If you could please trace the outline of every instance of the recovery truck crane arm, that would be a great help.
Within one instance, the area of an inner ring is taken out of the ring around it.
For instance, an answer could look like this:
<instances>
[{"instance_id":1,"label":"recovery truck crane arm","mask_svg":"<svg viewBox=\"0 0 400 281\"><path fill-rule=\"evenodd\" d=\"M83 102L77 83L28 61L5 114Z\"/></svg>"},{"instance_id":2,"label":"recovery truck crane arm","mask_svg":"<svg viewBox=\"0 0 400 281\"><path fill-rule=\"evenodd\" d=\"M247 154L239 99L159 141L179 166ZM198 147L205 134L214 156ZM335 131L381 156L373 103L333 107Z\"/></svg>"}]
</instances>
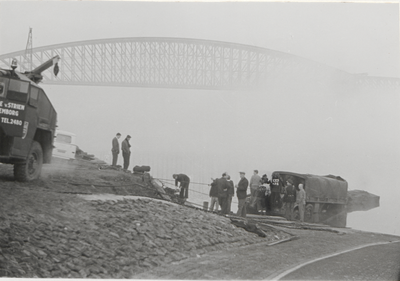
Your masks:
<instances>
[{"instance_id":1,"label":"recovery truck crane arm","mask_svg":"<svg viewBox=\"0 0 400 281\"><path fill-rule=\"evenodd\" d=\"M54 73L56 77L58 73L58 62L60 59L60 57L58 55L50 59L33 70L32 71L28 71L24 73L27 77L35 83L37 84L40 83L43 78L42 74L41 73L49 68L54 65Z\"/></svg>"}]
</instances>

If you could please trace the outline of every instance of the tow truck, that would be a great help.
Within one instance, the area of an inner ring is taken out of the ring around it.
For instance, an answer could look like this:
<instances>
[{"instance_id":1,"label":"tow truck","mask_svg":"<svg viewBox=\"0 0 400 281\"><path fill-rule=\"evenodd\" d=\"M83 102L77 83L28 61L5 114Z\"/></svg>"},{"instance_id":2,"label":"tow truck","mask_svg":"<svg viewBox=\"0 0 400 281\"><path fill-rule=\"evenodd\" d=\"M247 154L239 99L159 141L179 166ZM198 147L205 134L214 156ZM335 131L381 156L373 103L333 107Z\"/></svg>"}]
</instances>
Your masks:
<instances>
[{"instance_id":1,"label":"tow truck","mask_svg":"<svg viewBox=\"0 0 400 281\"><path fill-rule=\"evenodd\" d=\"M54 138L56 128L57 114L51 102L42 88L38 85L43 79L42 72L53 66L55 76L58 72L58 62L61 58L57 55L31 71L27 71L23 73L16 71L18 64L16 59L12 59L11 69L4 69L0 68L0 162L14 165L14 176L17 181L30 181L39 178L41 173L42 164L51 162Z\"/></svg>"}]
</instances>

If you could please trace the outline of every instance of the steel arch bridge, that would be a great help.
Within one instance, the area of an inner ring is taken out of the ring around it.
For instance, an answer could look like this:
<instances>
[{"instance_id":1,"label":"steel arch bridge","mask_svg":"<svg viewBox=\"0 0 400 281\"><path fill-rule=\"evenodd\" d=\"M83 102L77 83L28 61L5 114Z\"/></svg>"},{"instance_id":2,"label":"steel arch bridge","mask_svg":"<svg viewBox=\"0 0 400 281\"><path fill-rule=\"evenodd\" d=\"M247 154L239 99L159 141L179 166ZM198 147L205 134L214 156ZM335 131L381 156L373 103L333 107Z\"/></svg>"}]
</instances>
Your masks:
<instances>
[{"instance_id":1,"label":"steel arch bridge","mask_svg":"<svg viewBox=\"0 0 400 281\"><path fill-rule=\"evenodd\" d=\"M352 87L379 87L400 88L400 79L394 78L362 76L353 75L348 73L319 63L286 53L260 47L216 41L194 39L172 38L135 37L84 41L47 46L32 49L32 54L27 54L24 50L0 56L0 67L8 69L12 58L16 58L19 63L19 71L24 72L33 69L55 55L59 55L61 59L59 76L55 77L49 70L43 73L45 83L52 84L145 87L176 88L209 89L218 89L222 90L244 88L252 88L281 79L292 81L299 79L314 83L323 84L341 82Z\"/></svg>"}]
</instances>

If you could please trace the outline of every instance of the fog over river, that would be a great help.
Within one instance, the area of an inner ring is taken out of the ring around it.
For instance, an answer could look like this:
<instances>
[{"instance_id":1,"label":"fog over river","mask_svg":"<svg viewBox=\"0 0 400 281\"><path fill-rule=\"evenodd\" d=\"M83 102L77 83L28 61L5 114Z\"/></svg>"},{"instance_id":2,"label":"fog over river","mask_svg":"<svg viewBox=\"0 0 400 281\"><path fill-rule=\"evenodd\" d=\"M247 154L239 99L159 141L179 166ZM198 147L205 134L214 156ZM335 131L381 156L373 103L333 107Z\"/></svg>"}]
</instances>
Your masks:
<instances>
[{"instance_id":1,"label":"fog over river","mask_svg":"<svg viewBox=\"0 0 400 281\"><path fill-rule=\"evenodd\" d=\"M278 170L321 175L331 174L340 176L348 181L350 189L366 190L381 197L379 208L365 212L350 213L347 226L358 229L400 235L400 183L398 175L400 168L399 93L380 91L338 91L332 88L312 88L307 83L292 85L289 77L283 77L279 87L261 88L257 90L218 91L86 86L66 86L42 84L57 111L59 129L76 133L79 148L109 162L111 155L111 140L118 131L122 134L121 141L127 134L131 135L132 152L131 165L150 165L153 177L172 180L173 173L184 173L192 177L189 200L201 204L208 199L210 178L220 177L223 172L228 172L236 184L239 179L239 171L245 171L248 179L256 168L263 174ZM224 41L273 49L309 59L351 73L362 73L374 76L400 77L399 57L399 4L330 3L172 3L61 1L0 1L0 55L25 49L29 27L33 28L33 46L37 47L85 40L128 37L174 37ZM118 164L122 164L121 155Z\"/></svg>"},{"instance_id":2,"label":"fog over river","mask_svg":"<svg viewBox=\"0 0 400 281\"><path fill-rule=\"evenodd\" d=\"M400 228L398 217L399 206L395 202L398 193L399 148L399 136L393 125L399 120L398 97L389 95L384 99L377 95L347 96L328 96L321 94L296 93L290 97L280 94L275 95L261 92L228 92L188 90L141 89L86 87L46 86L51 92L50 96L58 111L60 128L75 132L78 137L78 145L85 151L107 161L111 159L111 139L119 131L123 137L130 133L132 147L131 168L135 165L150 165L152 175L163 180L167 185L173 183L172 173L185 173L191 177L190 200L199 204L209 200L208 195L210 179L220 177L223 172L228 172L236 184L239 179L239 171L244 171L249 179L254 169L258 169L260 174L267 173L270 178L272 171L279 170L321 175L332 174L341 176L349 182L349 189L360 189L381 196L381 206L373 211L351 213L348 218L348 226L372 231L399 234ZM95 94L97 102L93 106L77 105L76 100L89 99ZM73 115L69 113L71 108L76 108ZM61 116L69 116L65 121ZM121 155L118 163L122 165Z\"/></svg>"}]
</instances>

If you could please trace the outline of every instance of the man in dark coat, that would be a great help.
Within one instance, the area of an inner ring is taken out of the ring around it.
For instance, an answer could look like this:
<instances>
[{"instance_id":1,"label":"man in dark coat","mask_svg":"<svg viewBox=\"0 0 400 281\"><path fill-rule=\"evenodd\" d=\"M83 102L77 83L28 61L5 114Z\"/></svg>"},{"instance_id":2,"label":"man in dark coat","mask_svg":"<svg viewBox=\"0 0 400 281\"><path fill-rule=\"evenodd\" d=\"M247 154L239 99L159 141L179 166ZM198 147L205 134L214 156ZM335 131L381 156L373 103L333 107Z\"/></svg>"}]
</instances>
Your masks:
<instances>
[{"instance_id":1,"label":"man in dark coat","mask_svg":"<svg viewBox=\"0 0 400 281\"><path fill-rule=\"evenodd\" d=\"M130 145L129 141L131 138L131 136L129 134L122 143L121 148L123 156L124 162L124 170L127 171L129 166L130 160L131 151L130 150L131 145Z\"/></svg>"},{"instance_id":2,"label":"man in dark coat","mask_svg":"<svg viewBox=\"0 0 400 281\"><path fill-rule=\"evenodd\" d=\"M280 195L283 189L283 181L279 174L280 173L273 173L272 176L271 185L270 183L271 191L271 205L273 209L273 211L277 211L281 209L282 205L281 195L280 197Z\"/></svg>"},{"instance_id":3,"label":"man in dark coat","mask_svg":"<svg viewBox=\"0 0 400 281\"><path fill-rule=\"evenodd\" d=\"M119 133L118 132L114 138L113 137L112 144L112 155L113 157L112 162L112 166L116 166L117 161L118 157L118 155L120 152L120 148L118 140L120 138L121 134Z\"/></svg>"},{"instance_id":4,"label":"man in dark coat","mask_svg":"<svg viewBox=\"0 0 400 281\"><path fill-rule=\"evenodd\" d=\"M218 193L218 198L219 204L221 208L221 214L224 215L228 213L228 190L230 187L228 182L226 178L228 177L227 173L223 173L221 178L217 179Z\"/></svg>"},{"instance_id":5,"label":"man in dark coat","mask_svg":"<svg viewBox=\"0 0 400 281\"><path fill-rule=\"evenodd\" d=\"M190 179L187 175L183 174L174 174L173 177L175 180L175 186L178 187L178 183L180 183L180 192L179 196L181 203L183 203L187 200L188 196L188 189L190 181Z\"/></svg>"},{"instance_id":6,"label":"man in dark coat","mask_svg":"<svg viewBox=\"0 0 400 281\"><path fill-rule=\"evenodd\" d=\"M234 195L235 191L234 190L234 184L232 180L231 180L229 175L227 175L227 181L229 185L227 201L227 213L230 214L231 212L231 207L232 199Z\"/></svg>"},{"instance_id":7,"label":"man in dark coat","mask_svg":"<svg viewBox=\"0 0 400 281\"><path fill-rule=\"evenodd\" d=\"M237 186L236 187L237 189L238 207L237 215L242 217L246 217L246 209L245 202L247 195L247 190L249 183L247 179L245 178L245 174L244 172L240 172L240 178L241 178Z\"/></svg>"},{"instance_id":8,"label":"man in dark coat","mask_svg":"<svg viewBox=\"0 0 400 281\"><path fill-rule=\"evenodd\" d=\"M212 180L211 186L210 190L209 195L211 198L210 206L209 211L211 211L211 212L215 210L217 213L219 204L218 201L218 190L217 181L213 179ZM214 207L215 204L215 209Z\"/></svg>"},{"instance_id":9,"label":"man in dark coat","mask_svg":"<svg viewBox=\"0 0 400 281\"><path fill-rule=\"evenodd\" d=\"M269 181L267 174L264 174L262 177L262 185L265 186L266 191L265 194L265 204L266 212L272 211L271 210L271 189L270 184L271 186L271 181Z\"/></svg>"},{"instance_id":10,"label":"man in dark coat","mask_svg":"<svg viewBox=\"0 0 400 281\"><path fill-rule=\"evenodd\" d=\"M293 220L293 211L294 205L296 201L296 191L294 186L293 185L293 181L291 180L289 180L285 183L287 183L283 199L283 201L285 205L285 217L289 220Z\"/></svg>"}]
</instances>

